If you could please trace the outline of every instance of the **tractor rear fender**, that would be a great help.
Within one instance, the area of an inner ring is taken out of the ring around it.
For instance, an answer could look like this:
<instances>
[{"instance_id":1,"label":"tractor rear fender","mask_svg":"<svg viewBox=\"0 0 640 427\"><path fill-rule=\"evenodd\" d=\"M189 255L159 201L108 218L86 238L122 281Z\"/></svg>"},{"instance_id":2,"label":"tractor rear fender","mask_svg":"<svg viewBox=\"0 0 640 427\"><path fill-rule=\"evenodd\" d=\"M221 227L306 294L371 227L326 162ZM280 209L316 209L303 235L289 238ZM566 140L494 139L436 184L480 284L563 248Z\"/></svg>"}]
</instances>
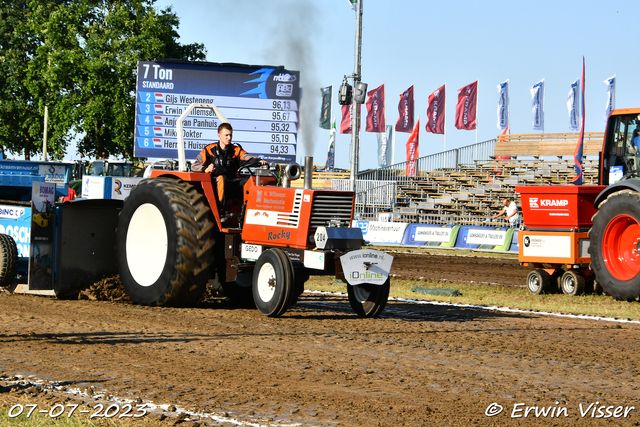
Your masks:
<instances>
[{"instance_id":1,"label":"tractor rear fender","mask_svg":"<svg viewBox=\"0 0 640 427\"><path fill-rule=\"evenodd\" d=\"M628 179L613 184L609 186L599 194L596 198L594 202L594 207L598 208L601 203L611 194L623 190L631 190L636 192L640 192L640 180L634 179Z\"/></svg>"},{"instance_id":2,"label":"tractor rear fender","mask_svg":"<svg viewBox=\"0 0 640 427\"><path fill-rule=\"evenodd\" d=\"M183 172L159 170L153 170L151 176L153 178L162 177L179 179L193 184L202 189L207 200L219 229L221 229L220 217L217 206L215 193L214 191L211 174L196 172Z\"/></svg>"}]
</instances>

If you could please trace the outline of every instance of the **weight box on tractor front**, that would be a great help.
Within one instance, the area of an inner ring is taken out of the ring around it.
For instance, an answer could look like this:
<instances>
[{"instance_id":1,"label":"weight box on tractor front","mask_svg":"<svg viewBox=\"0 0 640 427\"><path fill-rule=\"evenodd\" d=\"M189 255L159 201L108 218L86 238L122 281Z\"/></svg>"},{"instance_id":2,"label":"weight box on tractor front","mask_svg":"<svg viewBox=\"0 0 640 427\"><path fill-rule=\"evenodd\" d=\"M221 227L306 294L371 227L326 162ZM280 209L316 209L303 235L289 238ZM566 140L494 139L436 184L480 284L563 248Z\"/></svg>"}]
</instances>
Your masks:
<instances>
[{"instance_id":1,"label":"weight box on tractor front","mask_svg":"<svg viewBox=\"0 0 640 427\"><path fill-rule=\"evenodd\" d=\"M147 305L182 305L195 303L204 292L207 281L216 275L229 298L252 300L261 312L269 316L281 316L304 290L304 282L312 275L332 275L347 282L348 296L351 307L359 317L376 317L381 313L387 302L390 284L389 273L393 257L383 252L364 248L361 229L351 227L355 196L353 192L311 189L311 167L305 173L306 188L291 188L288 183L302 174L297 163L283 167L247 169L241 171L250 175L243 192L243 200L236 201L231 218L221 218L217 209L213 178L210 174L187 172L184 148L182 122L194 108L211 108L221 122L229 122L214 104L191 104L177 121L179 171L154 170L150 178L141 182L124 202L116 234L116 254L120 276L126 291L135 303Z\"/></svg>"}]
</instances>

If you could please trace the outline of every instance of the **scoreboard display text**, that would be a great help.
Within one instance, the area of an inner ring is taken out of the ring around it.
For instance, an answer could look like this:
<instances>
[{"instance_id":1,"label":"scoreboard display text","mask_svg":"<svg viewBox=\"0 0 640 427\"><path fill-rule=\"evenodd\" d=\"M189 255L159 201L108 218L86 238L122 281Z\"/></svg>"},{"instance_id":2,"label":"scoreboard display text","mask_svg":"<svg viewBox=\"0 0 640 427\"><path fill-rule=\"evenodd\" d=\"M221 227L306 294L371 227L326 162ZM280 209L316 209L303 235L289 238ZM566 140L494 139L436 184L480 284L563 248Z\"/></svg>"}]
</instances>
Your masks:
<instances>
[{"instance_id":1,"label":"scoreboard display text","mask_svg":"<svg viewBox=\"0 0 640 427\"><path fill-rule=\"evenodd\" d=\"M177 158L177 120L190 103L214 103L227 118L233 127L233 142L239 144L248 152L270 162L289 163L296 160L299 97L299 72L286 70L280 67L229 65L220 65L204 63L149 61L139 61L137 69L136 104L135 157L164 158ZM217 131L220 121L210 109L194 109L183 123L183 131L186 159L193 160L204 147L218 140Z\"/></svg>"}]
</instances>

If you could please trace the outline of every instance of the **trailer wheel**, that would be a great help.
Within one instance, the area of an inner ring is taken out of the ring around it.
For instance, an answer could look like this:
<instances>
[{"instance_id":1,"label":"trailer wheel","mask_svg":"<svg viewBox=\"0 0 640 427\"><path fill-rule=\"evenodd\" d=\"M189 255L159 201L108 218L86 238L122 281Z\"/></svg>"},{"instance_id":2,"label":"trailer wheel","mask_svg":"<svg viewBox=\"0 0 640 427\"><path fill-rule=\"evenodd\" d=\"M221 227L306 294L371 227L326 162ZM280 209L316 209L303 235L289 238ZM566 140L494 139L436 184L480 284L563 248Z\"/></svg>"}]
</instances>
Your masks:
<instances>
[{"instance_id":1,"label":"trailer wheel","mask_svg":"<svg viewBox=\"0 0 640 427\"><path fill-rule=\"evenodd\" d=\"M127 293L134 303L153 306L157 305L166 306L191 305L196 303L203 293L212 270L214 240L212 232L214 228L211 211L203 195L187 182L171 178L152 178L140 182L125 201L119 219L116 235L116 256L121 280Z\"/></svg>"},{"instance_id":2,"label":"trailer wheel","mask_svg":"<svg viewBox=\"0 0 640 427\"><path fill-rule=\"evenodd\" d=\"M538 269L530 272L527 277L527 287L531 293L538 295L547 292L550 288L551 283L551 279L548 273L543 270Z\"/></svg>"},{"instance_id":3,"label":"trailer wheel","mask_svg":"<svg viewBox=\"0 0 640 427\"><path fill-rule=\"evenodd\" d=\"M560 280L562 292L569 296L573 296L583 294L585 290L585 278L580 274L572 270L568 270L562 275Z\"/></svg>"},{"instance_id":4,"label":"trailer wheel","mask_svg":"<svg viewBox=\"0 0 640 427\"><path fill-rule=\"evenodd\" d=\"M606 294L623 300L634 299L640 295L640 221L640 193L629 190L623 190L611 194L600 204L599 209L593 217L593 226L589 232L591 263L591 267L595 274L597 280Z\"/></svg>"},{"instance_id":5,"label":"trailer wheel","mask_svg":"<svg viewBox=\"0 0 640 427\"><path fill-rule=\"evenodd\" d=\"M255 266L253 276L253 296L256 306L261 313L271 317L276 317L282 315L289 308L291 301L291 297L294 291L294 277L293 266L287 255L277 248L272 248L262 253L258 259Z\"/></svg>"},{"instance_id":6,"label":"trailer wheel","mask_svg":"<svg viewBox=\"0 0 640 427\"><path fill-rule=\"evenodd\" d=\"M17 274L18 252L17 246L15 241L12 237L5 234L0 234L0 287L6 287L11 285Z\"/></svg>"},{"instance_id":7,"label":"trailer wheel","mask_svg":"<svg viewBox=\"0 0 640 427\"><path fill-rule=\"evenodd\" d=\"M354 311L359 317L366 318L374 318L379 316L384 309L388 299L390 287L390 278L389 278L381 285L368 284L352 285L347 284L347 291L350 305Z\"/></svg>"}]
</instances>

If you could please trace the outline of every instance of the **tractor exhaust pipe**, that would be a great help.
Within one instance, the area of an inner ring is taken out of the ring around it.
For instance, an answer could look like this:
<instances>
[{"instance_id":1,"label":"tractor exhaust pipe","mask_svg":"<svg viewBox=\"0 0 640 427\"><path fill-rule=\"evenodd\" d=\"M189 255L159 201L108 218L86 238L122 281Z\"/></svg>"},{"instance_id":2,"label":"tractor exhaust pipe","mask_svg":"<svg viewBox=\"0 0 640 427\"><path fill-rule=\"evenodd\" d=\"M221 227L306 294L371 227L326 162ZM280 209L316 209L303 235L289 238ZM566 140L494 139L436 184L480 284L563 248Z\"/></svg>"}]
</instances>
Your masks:
<instances>
[{"instance_id":1,"label":"tractor exhaust pipe","mask_svg":"<svg viewBox=\"0 0 640 427\"><path fill-rule=\"evenodd\" d=\"M304 185L304 189L312 189L312 184L313 162L313 157L311 156L306 156L305 159L305 166Z\"/></svg>"}]
</instances>

